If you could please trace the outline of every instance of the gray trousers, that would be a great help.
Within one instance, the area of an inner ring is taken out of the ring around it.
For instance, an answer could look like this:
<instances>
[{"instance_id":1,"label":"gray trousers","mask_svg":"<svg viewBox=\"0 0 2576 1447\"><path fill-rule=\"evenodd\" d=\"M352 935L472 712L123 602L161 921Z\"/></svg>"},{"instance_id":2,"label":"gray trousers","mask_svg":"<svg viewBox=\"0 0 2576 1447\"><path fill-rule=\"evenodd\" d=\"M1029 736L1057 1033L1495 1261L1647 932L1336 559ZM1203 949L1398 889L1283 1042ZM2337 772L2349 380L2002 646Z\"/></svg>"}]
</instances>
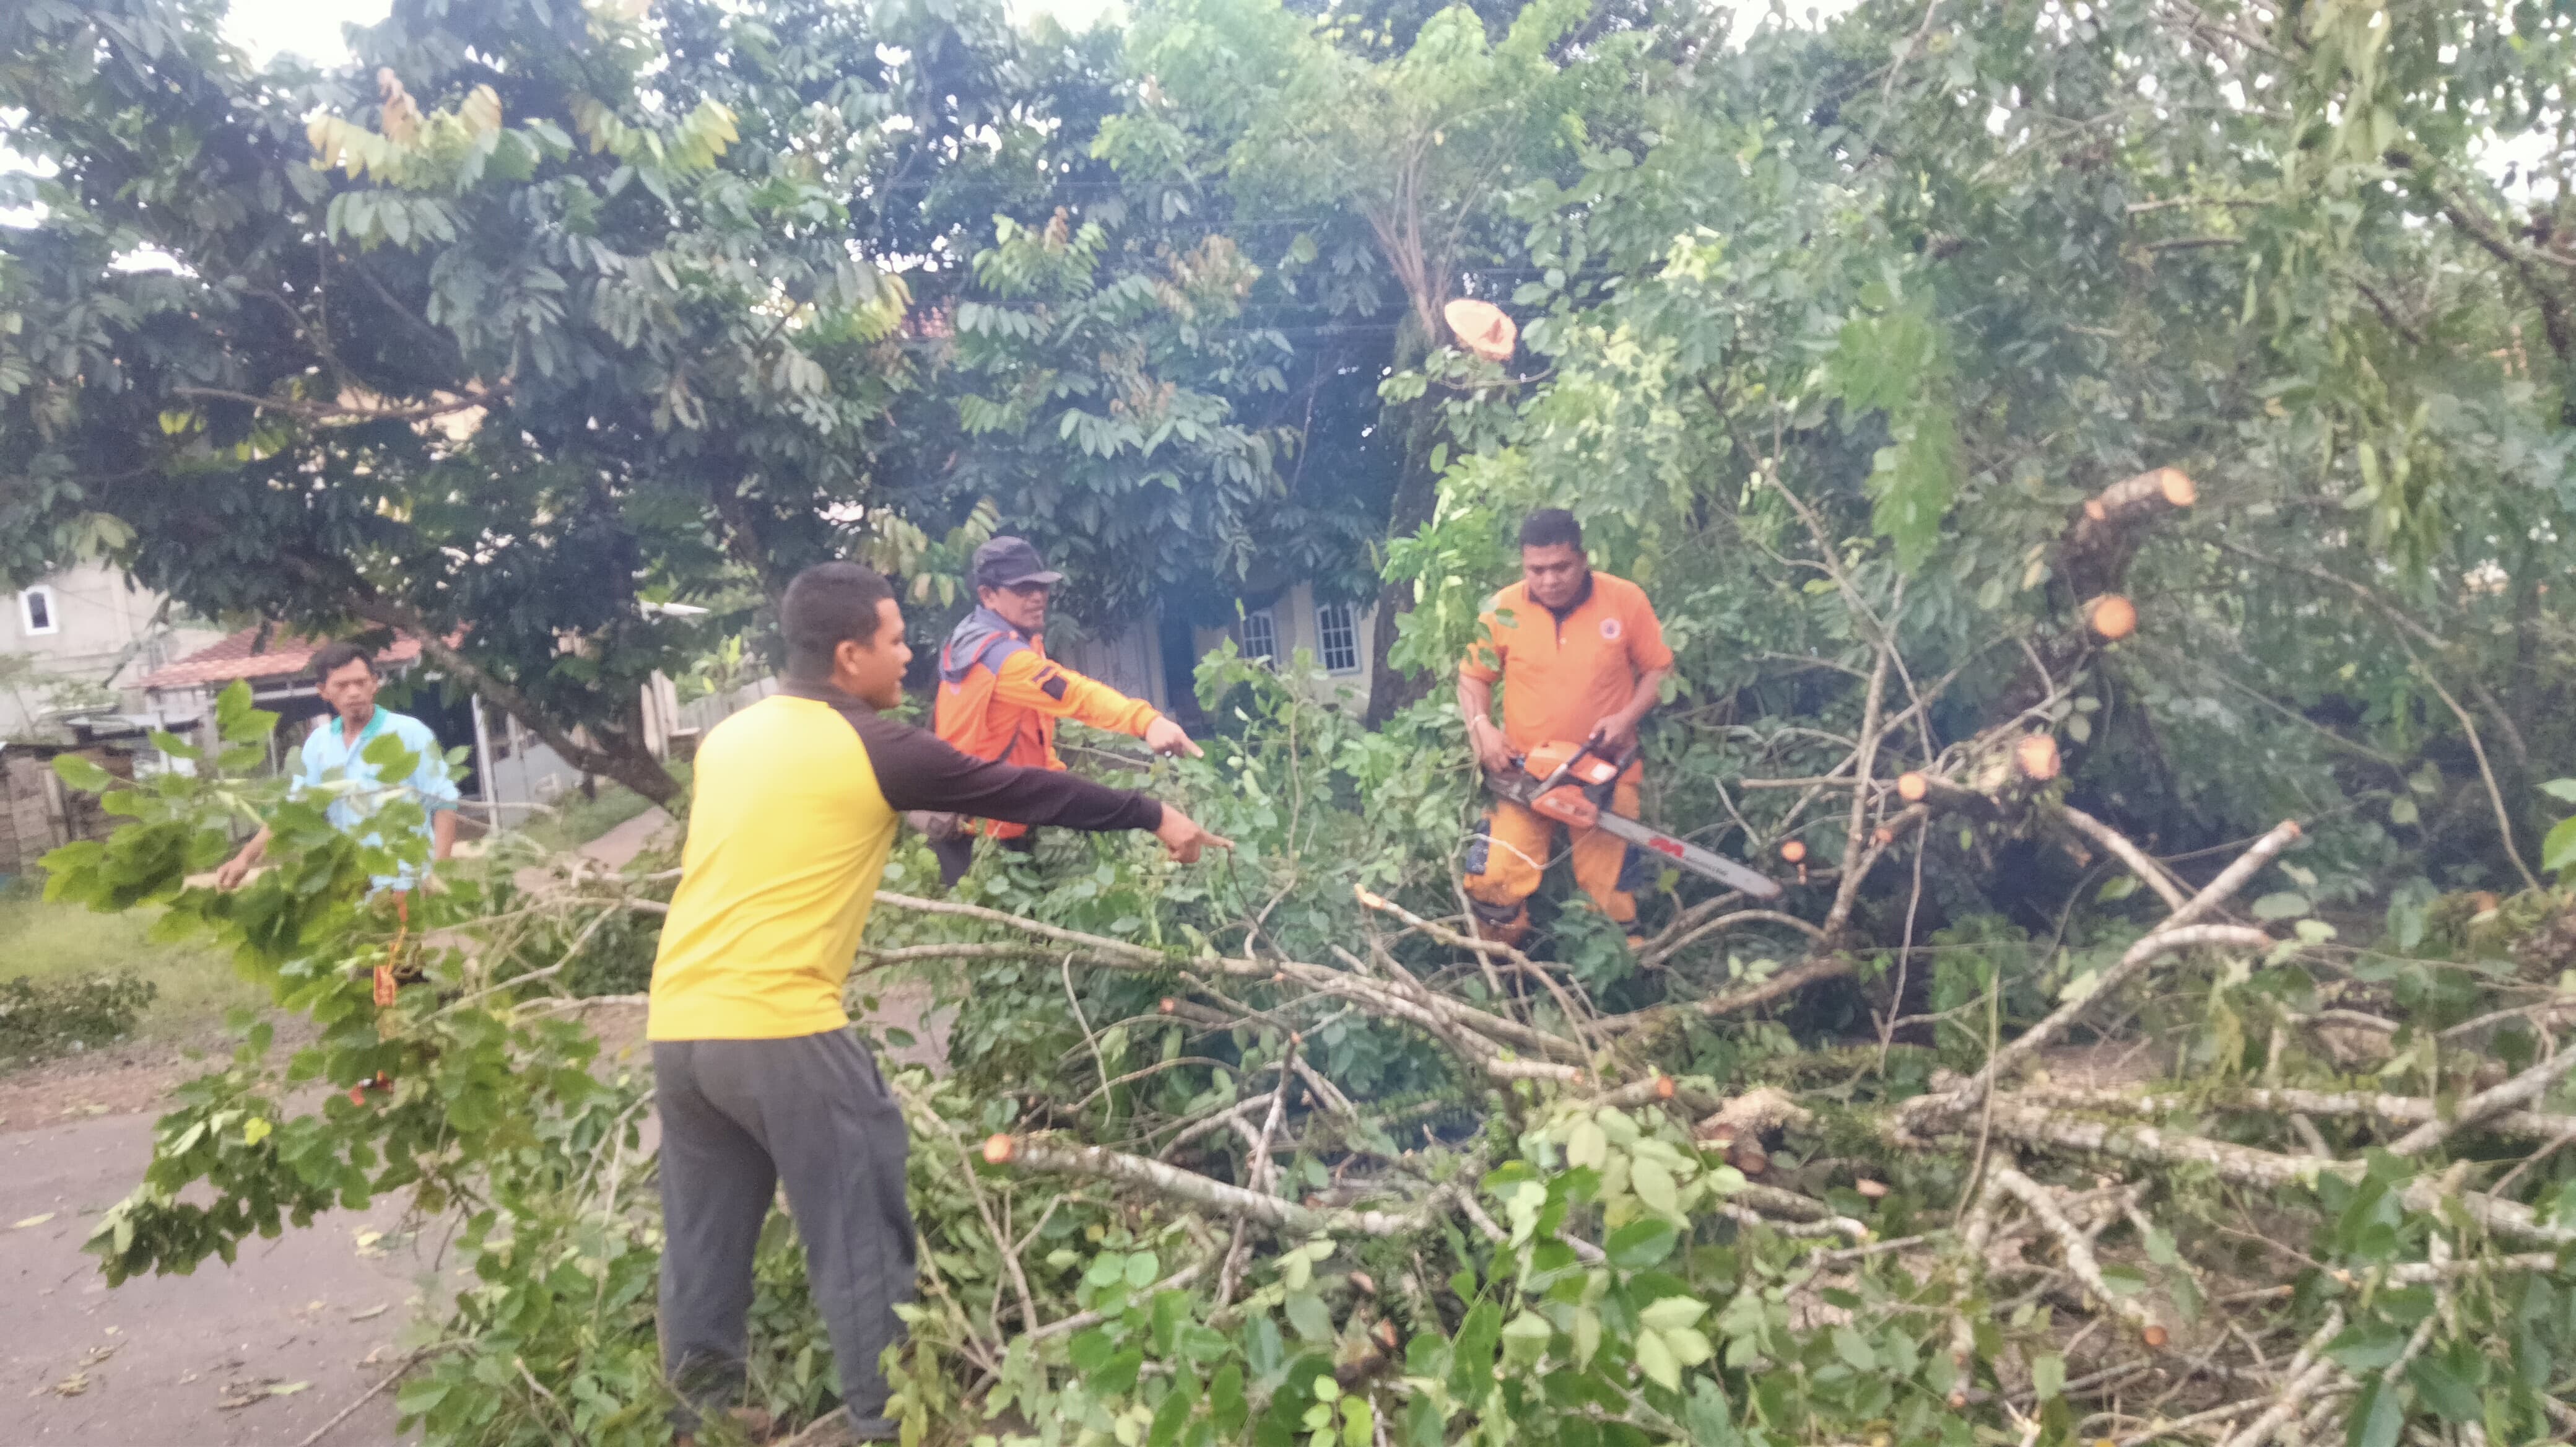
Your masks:
<instances>
[{"instance_id":1,"label":"gray trousers","mask_svg":"<svg viewBox=\"0 0 2576 1447\"><path fill-rule=\"evenodd\" d=\"M906 1198L907 1127L868 1050L843 1029L794 1039L657 1041L652 1048L661 1131L659 1170L666 1234L660 1285L660 1330L665 1371L684 1400L675 1425L693 1432L699 1410L717 1411L739 1391L744 1375L755 1250L777 1184L782 1183L807 1260L810 1288L833 1344L842 1393L860 1440L893 1439L879 1357L902 1331L894 1308L915 1296L915 1233Z\"/></svg>"}]
</instances>

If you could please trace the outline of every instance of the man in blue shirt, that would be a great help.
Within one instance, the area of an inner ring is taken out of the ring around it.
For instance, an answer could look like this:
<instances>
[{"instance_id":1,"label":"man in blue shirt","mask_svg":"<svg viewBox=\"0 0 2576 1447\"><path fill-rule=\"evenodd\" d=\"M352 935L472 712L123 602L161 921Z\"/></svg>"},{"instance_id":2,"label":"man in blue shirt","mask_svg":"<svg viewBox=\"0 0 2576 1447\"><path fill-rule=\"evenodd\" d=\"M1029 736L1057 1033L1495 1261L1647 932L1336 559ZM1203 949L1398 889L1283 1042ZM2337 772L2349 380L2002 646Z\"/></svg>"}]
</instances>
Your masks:
<instances>
[{"instance_id":1,"label":"man in blue shirt","mask_svg":"<svg viewBox=\"0 0 2576 1447\"><path fill-rule=\"evenodd\" d=\"M360 835L362 844L384 845L379 832L360 832L366 821L387 802L406 794L425 811L419 833L429 841L432 865L450 858L456 838L458 793L434 733L420 720L378 707L375 701L380 681L370 654L347 641L333 641L318 649L311 663L320 695L336 714L314 730L302 746L293 785L297 795L314 790L332 795L326 817L342 831ZM369 745L386 736L396 737L418 762L407 779L387 783L364 757ZM265 827L216 874L218 889L236 888L263 856L272 832ZM395 874L372 879L376 890L408 891L423 881L406 862Z\"/></svg>"}]
</instances>

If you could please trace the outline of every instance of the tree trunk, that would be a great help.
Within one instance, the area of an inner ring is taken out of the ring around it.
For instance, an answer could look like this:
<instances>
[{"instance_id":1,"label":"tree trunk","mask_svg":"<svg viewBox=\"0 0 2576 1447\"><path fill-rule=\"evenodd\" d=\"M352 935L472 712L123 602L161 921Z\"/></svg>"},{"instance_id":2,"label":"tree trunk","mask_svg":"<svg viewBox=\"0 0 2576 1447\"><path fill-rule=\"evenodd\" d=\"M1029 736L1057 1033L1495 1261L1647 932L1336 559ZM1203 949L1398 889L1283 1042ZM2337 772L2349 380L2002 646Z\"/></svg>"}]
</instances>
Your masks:
<instances>
[{"instance_id":1,"label":"tree trunk","mask_svg":"<svg viewBox=\"0 0 2576 1447\"><path fill-rule=\"evenodd\" d=\"M1382 426L1401 426L1405 449L1385 535L1390 540L1408 537L1430 522L1436 509L1438 481L1429 459L1444 430L1436 398L1428 392L1408 403L1391 404L1381 411ZM1412 610L1415 590L1410 582L1384 582L1379 591L1372 635L1371 680L1364 722L1370 728L1380 727L1401 709L1426 695L1436 680L1431 675L1398 673L1387 661L1398 634L1398 616ZM1399 372L1419 365L1428 351L1429 340L1410 326L1399 337L1394 366Z\"/></svg>"}]
</instances>

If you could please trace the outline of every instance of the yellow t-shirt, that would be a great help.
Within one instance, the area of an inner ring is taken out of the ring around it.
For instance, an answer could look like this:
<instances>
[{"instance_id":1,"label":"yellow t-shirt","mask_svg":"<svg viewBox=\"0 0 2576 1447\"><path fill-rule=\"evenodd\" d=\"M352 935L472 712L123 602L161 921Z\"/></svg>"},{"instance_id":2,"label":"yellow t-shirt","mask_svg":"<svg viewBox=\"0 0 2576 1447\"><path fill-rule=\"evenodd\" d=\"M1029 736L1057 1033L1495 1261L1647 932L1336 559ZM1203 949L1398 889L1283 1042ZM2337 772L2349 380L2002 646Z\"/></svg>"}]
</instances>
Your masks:
<instances>
[{"instance_id":1,"label":"yellow t-shirt","mask_svg":"<svg viewBox=\"0 0 2576 1447\"><path fill-rule=\"evenodd\" d=\"M789 682L782 692L737 713L709 732L697 753L682 876L665 921L650 990L647 1035L650 1040L787 1038L836 1030L849 1023L841 997L902 811L920 808L1090 829L1155 828L1162 808L1152 799L1068 774L968 758L923 730L890 719L826 687Z\"/></svg>"}]
</instances>

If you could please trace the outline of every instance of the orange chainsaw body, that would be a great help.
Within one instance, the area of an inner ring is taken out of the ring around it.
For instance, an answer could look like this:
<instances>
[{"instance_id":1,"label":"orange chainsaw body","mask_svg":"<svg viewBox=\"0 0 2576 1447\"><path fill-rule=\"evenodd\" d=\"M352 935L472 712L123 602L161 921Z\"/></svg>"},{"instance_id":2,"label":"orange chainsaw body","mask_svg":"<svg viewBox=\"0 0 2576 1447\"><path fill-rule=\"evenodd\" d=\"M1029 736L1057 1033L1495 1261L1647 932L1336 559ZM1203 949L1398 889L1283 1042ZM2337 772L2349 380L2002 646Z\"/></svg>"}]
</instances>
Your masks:
<instances>
[{"instance_id":1,"label":"orange chainsaw body","mask_svg":"<svg viewBox=\"0 0 2576 1447\"><path fill-rule=\"evenodd\" d=\"M1584 744L1550 740L1531 749L1522 763L1526 774L1541 782L1563 778L1528 800L1527 808L1577 829L1595 826L1603 803L1593 795L1614 785L1620 771L1615 763L1586 751Z\"/></svg>"}]
</instances>

